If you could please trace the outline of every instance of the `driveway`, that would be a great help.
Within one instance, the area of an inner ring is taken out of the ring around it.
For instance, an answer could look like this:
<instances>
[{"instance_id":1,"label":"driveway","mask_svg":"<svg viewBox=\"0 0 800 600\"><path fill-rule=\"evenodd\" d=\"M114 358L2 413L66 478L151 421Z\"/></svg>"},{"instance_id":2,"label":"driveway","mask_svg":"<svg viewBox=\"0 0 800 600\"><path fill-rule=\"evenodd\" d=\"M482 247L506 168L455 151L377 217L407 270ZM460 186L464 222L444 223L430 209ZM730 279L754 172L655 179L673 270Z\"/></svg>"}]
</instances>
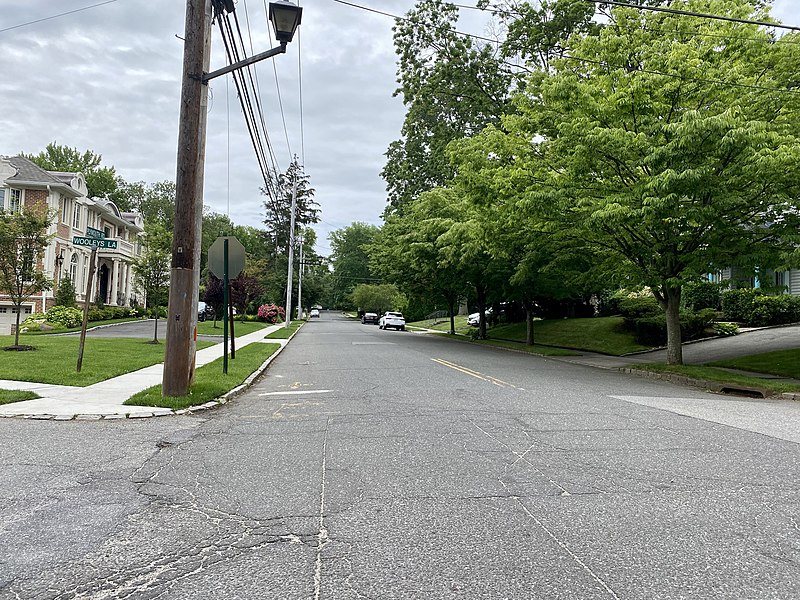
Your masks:
<instances>
[{"instance_id":1,"label":"driveway","mask_svg":"<svg viewBox=\"0 0 800 600\"><path fill-rule=\"evenodd\" d=\"M96 327L92 329L87 329L87 336L98 337L131 338L153 338L155 323L153 319L145 320L133 321L105 326ZM158 332L158 339L162 341L166 340L167 323L165 319L159 319L157 324ZM222 329L220 328L219 335L198 335L197 339L211 341L221 341L222 335ZM74 332L68 335L79 335L79 332Z\"/></svg>"}]
</instances>

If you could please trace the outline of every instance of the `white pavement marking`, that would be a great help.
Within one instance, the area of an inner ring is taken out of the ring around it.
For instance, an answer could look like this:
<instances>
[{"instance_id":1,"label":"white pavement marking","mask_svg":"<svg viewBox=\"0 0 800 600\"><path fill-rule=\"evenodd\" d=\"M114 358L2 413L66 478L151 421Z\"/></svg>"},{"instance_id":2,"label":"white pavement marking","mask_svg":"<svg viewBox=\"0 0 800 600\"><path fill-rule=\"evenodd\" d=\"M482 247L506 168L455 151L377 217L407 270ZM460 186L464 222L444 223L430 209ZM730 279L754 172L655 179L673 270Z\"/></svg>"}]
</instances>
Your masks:
<instances>
[{"instance_id":1,"label":"white pavement marking","mask_svg":"<svg viewBox=\"0 0 800 600\"><path fill-rule=\"evenodd\" d=\"M800 444L800 402L780 400L751 400L733 399L725 396L697 398L656 397L645 396L610 396L620 400L667 411L780 439Z\"/></svg>"},{"instance_id":2,"label":"white pavement marking","mask_svg":"<svg viewBox=\"0 0 800 600\"><path fill-rule=\"evenodd\" d=\"M321 472L321 482L320 501L318 542L316 550L315 572L314 579L314 599L319 600L321 595L322 559L322 552L328 540L328 530L324 523L325 509L326 463L327 465L327 449L329 425L329 418L326 422L326 429L323 444Z\"/></svg>"},{"instance_id":3,"label":"white pavement marking","mask_svg":"<svg viewBox=\"0 0 800 600\"><path fill-rule=\"evenodd\" d=\"M268 396L291 395L299 395L316 394L331 393L333 390L298 390L294 391L281 391L261 393L257 396Z\"/></svg>"},{"instance_id":4,"label":"white pavement marking","mask_svg":"<svg viewBox=\"0 0 800 600\"><path fill-rule=\"evenodd\" d=\"M352 342L353 347L354 346L363 345L396 345L392 342L355 342L356 341Z\"/></svg>"}]
</instances>

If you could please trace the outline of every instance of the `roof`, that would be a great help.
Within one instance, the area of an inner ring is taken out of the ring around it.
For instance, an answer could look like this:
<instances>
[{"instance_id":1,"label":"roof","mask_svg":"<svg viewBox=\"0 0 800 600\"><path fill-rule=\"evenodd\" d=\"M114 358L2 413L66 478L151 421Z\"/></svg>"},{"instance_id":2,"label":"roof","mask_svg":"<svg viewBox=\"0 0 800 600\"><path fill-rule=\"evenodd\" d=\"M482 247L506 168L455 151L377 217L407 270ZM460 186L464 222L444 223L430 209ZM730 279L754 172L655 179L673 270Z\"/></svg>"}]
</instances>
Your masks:
<instances>
[{"instance_id":1,"label":"roof","mask_svg":"<svg viewBox=\"0 0 800 600\"><path fill-rule=\"evenodd\" d=\"M31 161L21 156L3 157L16 171L16 174L6 179L7 183L24 184L40 187L43 186L53 186L65 191L71 191L74 196L80 195L79 192L60 179L52 175Z\"/></svg>"}]
</instances>

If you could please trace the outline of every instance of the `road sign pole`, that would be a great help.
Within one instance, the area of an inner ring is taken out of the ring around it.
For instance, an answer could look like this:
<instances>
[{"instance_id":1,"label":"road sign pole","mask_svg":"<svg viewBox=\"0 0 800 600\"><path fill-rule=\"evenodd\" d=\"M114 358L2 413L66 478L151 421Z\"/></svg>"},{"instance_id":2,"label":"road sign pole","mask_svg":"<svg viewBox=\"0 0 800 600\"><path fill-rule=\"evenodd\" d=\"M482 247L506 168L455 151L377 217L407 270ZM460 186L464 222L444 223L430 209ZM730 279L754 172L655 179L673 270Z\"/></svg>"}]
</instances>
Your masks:
<instances>
[{"instance_id":1,"label":"road sign pole","mask_svg":"<svg viewBox=\"0 0 800 600\"><path fill-rule=\"evenodd\" d=\"M95 245L91 251L89 268L84 301L84 310L80 338L76 372L81 373L84 350L86 333L88 319L88 312L91 299L92 286L95 270L95 265L97 252L97 248Z\"/></svg>"},{"instance_id":2,"label":"road sign pole","mask_svg":"<svg viewBox=\"0 0 800 600\"><path fill-rule=\"evenodd\" d=\"M223 350L223 374L227 374L228 370L228 311L229 298L228 285L228 264L229 240L226 238L223 243L223 328L224 343Z\"/></svg>"}]
</instances>

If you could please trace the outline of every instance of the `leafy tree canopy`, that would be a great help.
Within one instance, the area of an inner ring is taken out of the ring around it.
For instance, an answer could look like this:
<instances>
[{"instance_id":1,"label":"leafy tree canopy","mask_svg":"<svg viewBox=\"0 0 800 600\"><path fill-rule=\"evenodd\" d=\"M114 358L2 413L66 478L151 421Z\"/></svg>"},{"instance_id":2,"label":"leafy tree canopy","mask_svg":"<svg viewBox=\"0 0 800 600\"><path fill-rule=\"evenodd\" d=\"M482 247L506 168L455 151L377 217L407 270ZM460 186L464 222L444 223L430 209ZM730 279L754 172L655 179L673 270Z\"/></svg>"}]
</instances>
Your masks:
<instances>
[{"instance_id":1,"label":"leafy tree canopy","mask_svg":"<svg viewBox=\"0 0 800 600\"><path fill-rule=\"evenodd\" d=\"M114 167L101 167L102 156L90 150L80 152L75 148L59 145L55 141L46 145L46 149L35 155L19 154L33 162L43 169L50 171L79 172L85 176L89 197L107 199L111 198L117 187L117 177Z\"/></svg>"}]
</instances>

